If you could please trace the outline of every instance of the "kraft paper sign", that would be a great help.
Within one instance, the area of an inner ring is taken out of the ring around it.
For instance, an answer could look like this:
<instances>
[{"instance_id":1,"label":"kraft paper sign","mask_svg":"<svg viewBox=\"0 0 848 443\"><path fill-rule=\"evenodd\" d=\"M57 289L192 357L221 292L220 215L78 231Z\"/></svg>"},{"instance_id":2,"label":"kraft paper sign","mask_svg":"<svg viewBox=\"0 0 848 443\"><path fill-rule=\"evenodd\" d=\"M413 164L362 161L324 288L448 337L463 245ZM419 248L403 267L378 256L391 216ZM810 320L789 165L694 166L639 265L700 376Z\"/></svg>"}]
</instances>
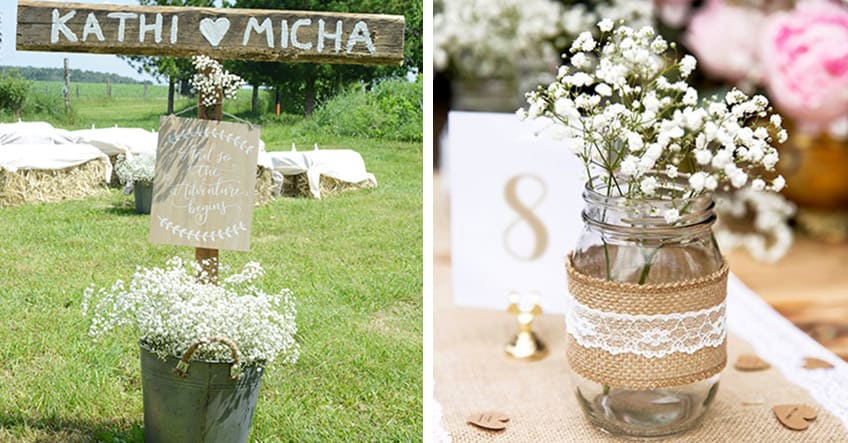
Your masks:
<instances>
[{"instance_id":1,"label":"kraft paper sign","mask_svg":"<svg viewBox=\"0 0 848 443\"><path fill-rule=\"evenodd\" d=\"M183 245L203 248L249 251L260 129L242 124L168 116L161 118L153 193L149 239L151 243Z\"/></svg>"},{"instance_id":2,"label":"kraft paper sign","mask_svg":"<svg viewBox=\"0 0 848 443\"><path fill-rule=\"evenodd\" d=\"M529 295L537 293L545 313L564 312L567 289L563 256L574 247L582 229L582 181L579 177L582 166L564 144L543 136L537 137L533 134L540 129L537 124L522 122L514 114L497 114L452 112L449 117L446 145L447 185L451 200L452 271L454 300L457 304L503 310L509 305L509 294L513 291Z\"/></svg>"}]
</instances>

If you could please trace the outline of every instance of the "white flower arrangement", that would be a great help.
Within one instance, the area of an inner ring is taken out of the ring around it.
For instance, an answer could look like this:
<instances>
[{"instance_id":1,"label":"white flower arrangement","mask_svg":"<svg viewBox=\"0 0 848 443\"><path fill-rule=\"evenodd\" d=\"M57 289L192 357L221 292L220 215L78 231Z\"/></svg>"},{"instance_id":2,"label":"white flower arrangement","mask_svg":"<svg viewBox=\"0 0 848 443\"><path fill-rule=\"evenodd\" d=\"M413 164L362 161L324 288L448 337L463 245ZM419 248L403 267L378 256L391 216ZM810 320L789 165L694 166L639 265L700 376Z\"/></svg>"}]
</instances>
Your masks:
<instances>
[{"instance_id":1,"label":"white flower arrangement","mask_svg":"<svg viewBox=\"0 0 848 443\"><path fill-rule=\"evenodd\" d=\"M129 185L138 182L143 182L152 183L155 177L155 165L156 159L155 154L147 153L139 153L137 154L122 154L118 156L115 167L115 171L121 183Z\"/></svg>"},{"instance_id":2,"label":"white flower arrangement","mask_svg":"<svg viewBox=\"0 0 848 443\"><path fill-rule=\"evenodd\" d=\"M557 52L553 43L555 38L563 33L564 13L562 6L554 0L449 0L441 2L441 12L434 14L434 66L436 70L451 69L457 76L470 79L491 78L511 78L517 75L519 68L526 68L526 63L541 63L542 69L547 69L548 64L556 61Z\"/></svg>"},{"instance_id":3,"label":"white flower arrangement","mask_svg":"<svg viewBox=\"0 0 848 443\"><path fill-rule=\"evenodd\" d=\"M287 288L276 294L267 294L251 283L264 274L259 263L249 262L241 271L221 280L220 286L202 283L204 277L198 278L199 265L188 266L179 257L168 260L166 268L138 269L128 285L119 280L110 289L102 288L96 291L91 287L85 290L82 305L83 315L91 318L90 335L97 340L118 329L128 329L139 336L140 342L162 358L171 355L179 358L188 347L200 340L213 336L224 336L237 343L243 364L264 366L276 360L285 363L295 363L299 354L299 346L295 339L296 331L294 298ZM227 362L231 361L229 348L218 342L199 348L194 359Z\"/></svg>"},{"instance_id":4,"label":"white flower arrangement","mask_svg":"<svg viewBox=\"0 0 848 443\"><path fill-rule=\"evenodd\" d=\"M722 196L716 199L716 208L718 215L718 220L714 228L716 239L724 250L740 247L744 247L753 258L764 262L775 262L787 253L793 242L793 233L788 224L789 218L794 215L796 207L779 194L746 188L727 196Z\"/></svg>"},{"instance_id":5,"label":"white flower arrangement","mask_svg":"<svg viewBox=\"0 0 848 443\"><path fill-rule=\"evenodd\" d=\"M635 200L665 199L671 201L673 207L662 214L670 224L677 221L687 208L674 205L676 200L690 199L706 193L751 187L758 190L779 191L786 183L780 175L770 180L760 177L774 170L779 155L772 143L785 141L787 137L779 115L772 114L767 97L759 95L750 98L738 90L730 90L723 99L712 98L699 101L698 92L685 81L695 68L696 60L689 54L679 60L671 56L676 46L668 43L649 26L637 30L605 20L598 23L600 37L596 40L591 32L583 32L573 42L570 49L570 65L560 67L555 82L526 95L529 107L518 111L520 117L530 119L543 119L550 122L547 132L566 143L573 153L584 162L588 189L605 189L608 195ZM681 180L688 181L688 186L680 186Z\"/></svg>"},{"instance_id":6,"label":"white flower arrangement","mask_svg":"<svg viewBox=\"0 0 848 443\"><path fill-rule=\"evenodd\" d=\"M457 76L474 79L512 76L521 71L525 74L535 74L537 70L544 70L557 60L557 48L584 31L593 31L595 23L603 16L617 22L621 20L635 27L651 24L654 11L653 0L594 0L586 2L543 0L437 0L434 6L434 69L438 71L450 70Z\"/></svg>"},{"instance_id":7,"label":"white flower arrangement","mask_svg":"<svg viewBox=\"0 0 848 443\"><path fill-rule=\"evenodd\" d=\"M192 61L193 65L197 73L190 79L190 83L195 89L202 99L202 105L206 107L212 107L223 102L223 98L230 99L235 98L239 89L247 83L241 77L224 70L222 65L215 60L207 56L193 56Z\"/></svg>"}]
</instances>

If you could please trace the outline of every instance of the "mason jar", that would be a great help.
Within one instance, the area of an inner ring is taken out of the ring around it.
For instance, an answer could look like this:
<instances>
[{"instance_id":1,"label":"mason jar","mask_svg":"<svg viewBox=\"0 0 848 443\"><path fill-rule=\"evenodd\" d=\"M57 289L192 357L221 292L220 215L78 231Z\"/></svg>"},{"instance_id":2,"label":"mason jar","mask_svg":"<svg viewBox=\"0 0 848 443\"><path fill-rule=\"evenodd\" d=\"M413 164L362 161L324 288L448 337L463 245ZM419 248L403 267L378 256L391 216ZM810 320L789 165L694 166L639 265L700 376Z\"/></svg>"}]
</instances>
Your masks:
<instances>
[{"instance_id":1,"label":"mason jar","mask_svg":"<svg viewBox=\"0 0 848 443\"><path fill-rule=\"evenodd\" d=\"M708 195L673 200L664 197L662 190L655 200L635 200L613 195L612 189L588 189L584 191L583 230L576 247L567 259L570 298L566 324L568 335L568 359L574 387L581 408L593 425L608 433L636 439L657 438L683 432L697 424L713 400L718 387L719 373L726 363L725 300L727 268L711 230L716 218L712 198Z\"/></svg>"}]
</instances>

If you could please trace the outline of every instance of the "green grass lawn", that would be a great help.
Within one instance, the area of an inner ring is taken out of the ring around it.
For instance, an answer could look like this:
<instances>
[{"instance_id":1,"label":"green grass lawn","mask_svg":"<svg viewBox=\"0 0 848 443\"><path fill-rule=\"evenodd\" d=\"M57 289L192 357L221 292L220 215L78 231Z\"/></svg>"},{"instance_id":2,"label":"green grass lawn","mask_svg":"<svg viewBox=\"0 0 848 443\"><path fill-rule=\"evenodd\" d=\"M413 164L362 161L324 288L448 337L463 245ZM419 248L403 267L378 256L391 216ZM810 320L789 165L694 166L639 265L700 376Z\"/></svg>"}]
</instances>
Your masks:
<instances>
[{"instance_id":1,"label":"green grass lawn","mask_svg":"<svg viewBox=\"0 0 848 443\"><path fill-rule=\"evenodd\" d=\"M348 193L321 200L282 198L255 210L250 253L221 251L222 262L237 268L249 261L260 261L267 272L261 284L268 290L290 287L297 298L300 358L294 366L272 366L265 374L253 424L252 441L419 441L422 434L422 149L421 143L299 136L298 144L317 143L324 148L351 148L360 152L380 183L376 189ZM0 442L142 441L142 395L138 352L133 337L94 343L87 334L88 325L79 312L83 289L93 283L99 287L130 278L136 266L161 266L173 254L193 260L193 248L148 244L147 239L149 216L133 214L130 198L113 189L86 200L0 209L0 426ZM137 101L94 98L77 101L78 127L135 126L155 129L165 108L164 99ZM261 132L269 150L288 149L292 141L288 127L264 125ZM191 101L181 100L179 106L189 106Z\"/></svg>"}]
</instances>

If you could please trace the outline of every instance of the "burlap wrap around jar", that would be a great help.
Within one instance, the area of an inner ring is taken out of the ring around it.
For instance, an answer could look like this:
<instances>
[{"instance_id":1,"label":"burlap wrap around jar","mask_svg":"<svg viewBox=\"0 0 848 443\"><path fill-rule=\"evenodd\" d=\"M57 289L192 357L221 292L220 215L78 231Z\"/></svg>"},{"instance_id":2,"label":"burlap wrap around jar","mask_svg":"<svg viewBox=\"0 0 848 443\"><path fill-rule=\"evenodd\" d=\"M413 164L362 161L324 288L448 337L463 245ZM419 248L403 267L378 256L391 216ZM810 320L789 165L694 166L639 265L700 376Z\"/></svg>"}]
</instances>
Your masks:
<instances>
[{"instance_id":1,"label":"burlap wrap around jar","mask_svg":"<svg viewBox=\"0 0 848 443\"><path fill-rule=\"evenodd\" d=\"M575 271L570 257L566 264L569 291L575 302L594 311L617 315L604 317L608 327L618 331L627 330L640 340L639 347L654 355L648 356L633 352L611 352L609 348L622 349L622 344L610 344L605 348L569 334L567 340L567 357L571 369L586 378L607 386L634 389L654 389L688 384L704 380L720 372L726 366L725 305L728 269L725 264L720 270L705 277L677 282L644 285L606 281ZM569 317L573 319L581 311L570 310ZM594 318L589 314L583 321L590 321ZM657 329L667 326L665 330Z\"/></svg>"},{"instance_id":2,"label":"burlap wrap around jar","mask_svg":"<svg viewBox=\"0 0 848 443\"><path fill-rule=\"evenodd\" d=\"M715 217L711 196L682 199L635 200L612 196L604 189L587 189L583 195L586 205L583 212L584 229L576 247L568 257L565 266L569 292L566 318L567 358L579 403L592 424L612 434L638 438L654 438L683 432L698 422L714 398L720 373L726 364L725 304L728 270L711 230ZM680 217L670 221L662 215L671 209L680 210Z\"/></svg>"}]
</instances>

